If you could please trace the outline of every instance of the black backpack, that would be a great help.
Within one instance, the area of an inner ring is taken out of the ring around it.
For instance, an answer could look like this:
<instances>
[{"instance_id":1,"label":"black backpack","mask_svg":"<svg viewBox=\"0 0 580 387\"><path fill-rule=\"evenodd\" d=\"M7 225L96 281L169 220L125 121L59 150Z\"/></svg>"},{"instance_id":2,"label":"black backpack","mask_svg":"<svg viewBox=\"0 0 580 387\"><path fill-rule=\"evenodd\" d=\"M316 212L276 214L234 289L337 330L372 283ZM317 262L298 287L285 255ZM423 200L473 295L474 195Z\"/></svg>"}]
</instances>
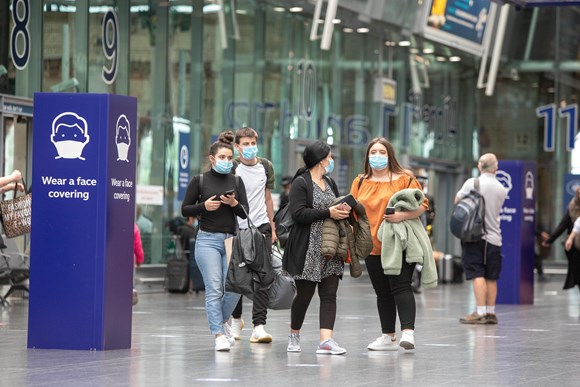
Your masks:
<instances>
[{"instance_id":1,"label":"black backpack","mask_svg":"<svg viewBox=\"0 0 580 387\"><path fill-rule=\"evenodd\" d=\"M274 217L275 229L276 235L281 247L285 248L291 229L294 223L292 216L289 210L289 202L280 207Z\"/></svg>"},{"instance_id":2,"label":"black backpack","mask_svg":"<svg viewBox=\"0 0 580 387\"><path fill-rule=\"evenodd\" d=\"M465 242L473 242L481 240L486 233L485 226L485 200L480 191L479 178L475 178L474 184L475 189L458 201L453 210L450 222L450 230L454 236Z\"/></svg>"}]
</instances>

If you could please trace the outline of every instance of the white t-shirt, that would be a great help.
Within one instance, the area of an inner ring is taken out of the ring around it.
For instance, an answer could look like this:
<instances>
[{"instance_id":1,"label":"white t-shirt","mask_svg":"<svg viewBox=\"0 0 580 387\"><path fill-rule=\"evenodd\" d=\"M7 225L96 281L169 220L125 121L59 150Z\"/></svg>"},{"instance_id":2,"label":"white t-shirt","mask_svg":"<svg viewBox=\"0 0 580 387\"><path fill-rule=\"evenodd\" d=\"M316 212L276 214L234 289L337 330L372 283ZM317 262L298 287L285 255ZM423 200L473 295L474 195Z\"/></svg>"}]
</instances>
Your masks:
<instances>
[{"instance_id":1,"label":"white t-shirt","mask_svg":"<svg viewBox=\"0 0 580 387\"><path fill-rule=\"evenodd\" d=\"M255 165L251 166L246 165L240 162L236 168L235 171L236 176L240 176L243 181L245 186L249 209L249 217L256 227L264 224L269 223L265 198L265 193L267 178L265 168L261 162L257 162ZM248 227L248 223L245 219L238 218L239 228L244 229Z\"/></svg>"},{"instance_id":2,"label":"white t-shirt","mask_svg":"<svg viewBox=\"0 0 580 387\"><path fill-rule=\"evenodd\" d=\"M479 177L479 190L485 200L485 224L486 234L483 238L493 245L502 246L502 239L500 225L500 212L507 195L505 187L496 179L495 174L489 173L482 173ZM475 179L470 177L464 184L457 194L457 198L460 199L467 195L471 190L475 189L474 184Z\"/></svg>"}]
</instances>

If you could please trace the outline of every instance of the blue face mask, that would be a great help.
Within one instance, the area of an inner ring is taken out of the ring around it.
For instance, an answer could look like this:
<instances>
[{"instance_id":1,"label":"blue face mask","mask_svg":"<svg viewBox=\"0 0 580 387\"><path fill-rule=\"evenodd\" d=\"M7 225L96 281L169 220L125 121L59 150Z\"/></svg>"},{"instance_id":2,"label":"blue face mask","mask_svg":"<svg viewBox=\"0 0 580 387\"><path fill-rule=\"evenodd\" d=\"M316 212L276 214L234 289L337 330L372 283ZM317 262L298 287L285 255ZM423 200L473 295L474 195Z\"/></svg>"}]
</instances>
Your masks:
<instances>
[{"instance_id":1,"label":"blue face mask","mask_svg":"<svg viewBox=\"0 0 580 387\"><path fill-rule=\"evenodd\" d=\"M199 224L198 220L196 220L198 219L194 220L192 226L193 228L197 228Z\"/></svg>"},{"instance_id":2,"label":"blue face mask","mask_svg":"<svg viewBox=\"0 0 580 387\"><path fill-rule=\"evenodd\" d=\"M216 162L213 168L215 171L221 174L228 174L230 173L233 166L233 162L232 161L216 159Z\"/></svg>"},{"instance_id":3,"label":"blue face mask","mask_svg":"<svg viewBox=\"0 0 580 387\"><path fill-rule=\"evenodd\" d=\"M369 157L369 163L372 169L378 170L382 170L386 168L388 164L388 158L387 156L379 155L374 155Z\"/></svg>"},{"instance_id":4,"label":"blue face mask","mask_svg":"<svg viewBox=\"0 0 580 387\"><path fill-rule=\"evenodd\" d=\"M256 146L247 146L249 147L242 148L242 156L243 158L248 160L252 159L256 157L258 153L258 147Z\"/></svg>"},{"instance_id":5,"label":"blue face mask","mask_svg":"<svg viewBox=\"0 0 580 387\"><path fill-rule=\"evenodd\" d=\"M329 174L333 172L334 168L334 161L335 160L331 159L329 165L325 167L326 173L327 174Z\"/></svg>"}]
</instances>

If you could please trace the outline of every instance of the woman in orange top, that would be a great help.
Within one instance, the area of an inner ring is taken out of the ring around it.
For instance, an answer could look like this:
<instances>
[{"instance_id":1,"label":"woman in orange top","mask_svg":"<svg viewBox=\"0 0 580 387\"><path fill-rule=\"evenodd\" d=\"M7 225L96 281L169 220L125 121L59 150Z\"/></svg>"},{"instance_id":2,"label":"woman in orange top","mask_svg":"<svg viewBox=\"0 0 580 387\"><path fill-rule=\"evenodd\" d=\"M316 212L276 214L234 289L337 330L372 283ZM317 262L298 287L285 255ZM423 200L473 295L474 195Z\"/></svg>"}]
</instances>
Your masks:
<instances>
[{"instance_id":1,"label":"woman in orange top","mask_svg":"<svg viewBox=\"0 0 580 387\"><path fill-rule=\"evenodd\" d=\"M390 199L396 192L408 188L422 189L420 185L410 172L402 167L398 161L392 144L384 138L374 138L368 146L366 156L364 174L359 175L353 182L351 188L352 195L364 205L369 220L374 247L371 253L365 260L367 270L377 297L377 305L381 323L382 335L366 347L371 350L394 351L399 349L396 341L395 324L398 310L402 333L399 345L406 349L414 349L414 327L416 311L415 301L411 285L411 280L415 265L405 263L404 254L400 257L403 262L400 276L385 275L381 263L381 243L377 237L378 230L383 221L398 223L404 220L418 218L428 207L427 198L418 210L407 212L396 212L389 215L385 215L385 210Z\"/></svg>"}]
</instances>

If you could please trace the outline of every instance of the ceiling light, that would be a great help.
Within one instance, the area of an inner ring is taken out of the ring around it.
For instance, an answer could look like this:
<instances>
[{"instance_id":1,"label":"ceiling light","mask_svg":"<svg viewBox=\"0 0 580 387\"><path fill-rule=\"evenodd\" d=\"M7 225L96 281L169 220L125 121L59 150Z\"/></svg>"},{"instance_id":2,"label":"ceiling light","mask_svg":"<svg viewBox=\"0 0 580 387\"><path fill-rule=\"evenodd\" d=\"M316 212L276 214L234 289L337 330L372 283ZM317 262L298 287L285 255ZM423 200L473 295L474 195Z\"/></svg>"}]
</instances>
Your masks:
<instances>
[{"instance_id":1,"label":"ceiling light","mask_svg":"<svg viewBox=\"0 0 580 387\"><path fill-rule=\"evenodd\" d=\"M303 11L303 8L301 7L293 7L289 8L289 11L293 13L298 13Z\"/></svg>"},{"instance_id":2,"label":"ceiling light","mask_svg":"<svg viewBox=\"0 0 580 387\"><path fill-rule=\"evenodd\" d=\"M238 14L242 15L246 15L248 14L247 10L243 10L239 9L235 11L237 15Z\"/></svg>"},{"instance_id":3,"label":"ceiling light","mask_svg":"<svg viewBox=\"0 0 580 387\"><path fill-rule=\"evenodd\" d=\"M406 47L411 45L411 42L407 40L403 40L398 43L398 45L402 47Z\"/></svg>"},{"instance_id":4,"label":"ceiling light","mask_svg":"<svg viewBox=\"0 0 580 387\"><path fill-rule=\"evenodd\" d=\"M341 23L341 19L333 19L332 22L334 24L339 24Z\"/></svg>"},{"instance_id":5,"label":"ceiling light","mask_svg":"<svg viewBox=\"0 0 580 387\"><path fill-rule=\"evenodd\" d=\"M408 50L410 51L409 52L413 54L418 54L419 52L420 51L416 48L412 48Z\"/></svg>"},{"instance_id":6,"label":"ceiling light","mask_svg":"<svg viewBox=\"0 0 580 387\"><path fill-rule=\"evenodd\" d=\"M443 56L437 56L436 59L436 61L441 62L446 62L447 60L447 58Z\"/></svg>"},{"instance_id":7,"label":"ceiling light","mask_svg":"<svg viewBox=\"0 0 580 387\"><path fill-rule=\"evenodd\" d=\"M395 42L391 41L385 41L385 46L395 46L396 44Z\"/></svg>"},{"instance_id":8,"label":"ceiling light","mask_svg":"<svg viewBox=\"0 0 580 387\"><path fill-rule=\"evenodd\" d=\"M274 7L273 10L275 12L285 12L286 10L285 8L281 7Z\"/></svg>"},{"instance_id":9,"label":"ceiling light","mask_svg":"<svg viewBox=\"0 0 580 387\"><path fill-rule=\"evenodd\" d=\"M355 31L351 28L343 28L343 32L348 33L352 33Z\"/></svg>"},{"instance_id":10,"label":"ceiling light","mask_svg":"<svg viewBox=\"0 0 580 387\"><path fill-rule=\"evenodd\" d=\"M422 50L424 54L430 54L434 53L434 49L432 48L425 48Z\"/></svg>"},{"instance_id":11,"label":"ceiling light","mask_svg":"<svg viewBox=\"0 0 580 387\"><path fill-rule=\"evenodd\" d=\"M363 27L359 28L356 29L357 33L368 33L370 31L369 28Z\"/></svg>"},{"instance_id":12,"label":"ceiling light","mask_svg":"<svg viewBox=\"0 0 580 387\"><path fill-rule=\"evenodd\" d=\"M449 61L452 62L457 62L461 61L461 57L457 56L451 56L450 58L449 56Z\"/></svg>"}]
</instances>

